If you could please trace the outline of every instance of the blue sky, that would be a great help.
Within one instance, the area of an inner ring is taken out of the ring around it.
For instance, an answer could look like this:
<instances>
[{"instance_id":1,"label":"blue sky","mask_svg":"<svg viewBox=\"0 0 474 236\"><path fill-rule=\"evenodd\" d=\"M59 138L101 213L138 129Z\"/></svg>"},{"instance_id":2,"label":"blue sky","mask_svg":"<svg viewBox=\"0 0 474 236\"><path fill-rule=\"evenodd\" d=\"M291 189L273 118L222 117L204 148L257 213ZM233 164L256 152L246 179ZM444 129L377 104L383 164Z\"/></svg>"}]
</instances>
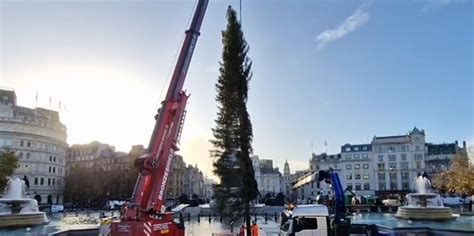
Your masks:
<instances>
[{"instance_id":1,"label":"blue sky","mask_svg":"<svg viewBox=\"0 0 474 236\"><path fill-rule=\"evenodd\" d=\"M472 1L452 0L354 1L243 1L243 29L250 48L254 76L250 84L248 108L254 127L254 151L262 158L271 158L281 168L286 158L295 169L307 168L312 149L317 153L325 151L324 140L328 143L327 151L335 154L344 143L366 143L374 136L405 134L415 126L425 129L428 142L474 141L473 24L474 7ZM59 109L57 102L62 101L61 116L68 129L68 143L84 143L96 139L116 146L118 150L128 151L132 144L147 143L153 126L153 117L159 103L161 91L167 86L176 53L182 41L195 1L85 1L0 1L0 20L0 85L16 89L20 105L34 107L36 90L39 94L38 106L49 107L49 95L53 98L52 109ZM209 174L211 167L209 155L211 132L216 115L215 84L221 52L221 32L226 26L225 14L228 4L238 7L238 0L226 1L210 1L185 86L191 94L181 147L186 163L196 163Z\"/></svg>"}]
</instances>

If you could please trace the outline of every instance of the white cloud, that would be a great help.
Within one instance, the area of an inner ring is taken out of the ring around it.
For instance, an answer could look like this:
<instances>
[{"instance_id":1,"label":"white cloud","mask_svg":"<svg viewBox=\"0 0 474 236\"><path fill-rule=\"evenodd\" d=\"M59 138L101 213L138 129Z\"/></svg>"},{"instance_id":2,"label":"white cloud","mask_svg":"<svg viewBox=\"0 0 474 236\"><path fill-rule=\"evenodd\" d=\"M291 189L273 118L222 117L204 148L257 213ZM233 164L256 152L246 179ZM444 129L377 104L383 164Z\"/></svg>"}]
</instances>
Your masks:
<instances>
[{"instance_id":1,"label":"white cloud","mask_svg":"<svg viewBox=\"0 0 474 236\"><path fill-rule=\"evenodd\" d=\"M318 48L323 48L326 44L344 37L350 33L353 32L362 26L368 21L369 17L369 13L365 11L366 6L365 4L361 6L351 15L343 22L334 29L328 29L319 34L316 39L318 43Z\"/></svg>"}]
</instances>

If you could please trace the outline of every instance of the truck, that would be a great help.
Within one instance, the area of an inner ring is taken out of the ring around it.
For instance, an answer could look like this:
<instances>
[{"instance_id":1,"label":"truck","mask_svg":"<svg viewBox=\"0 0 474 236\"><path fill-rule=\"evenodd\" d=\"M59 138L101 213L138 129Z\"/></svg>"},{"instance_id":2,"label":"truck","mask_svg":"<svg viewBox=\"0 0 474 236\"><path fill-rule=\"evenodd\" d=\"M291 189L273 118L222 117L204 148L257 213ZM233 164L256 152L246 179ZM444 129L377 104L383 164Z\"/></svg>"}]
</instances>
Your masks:
<instances>
[{"instance_id":1,"label":"truck","mask_svg":"<svg viewBox=\"0 0 474 236\"><path fill-rule=\"evenodd\" d=\"M185 236L184 224L181 216L173 212L167 212L165 204L166 200L166 185L174 153L179 150L178 144L184 122L186 104L189 96L183 90L183 86L200 31L201 26L208 4L208 0L199 0L192 19L190 27L185 33L185 37L181 49L165 98L155 117L155 125L149 143L146 154L140 157L135 162L135 166L140 170L137 179L130 201L124 204L121 211L121 216L119 220L112 220L110 233L114 236L134 235L139 236L158 236L162 235Z\"/></svg>"},{"instance_id":2,"label":"truck","mask_svg":"<svg viewBox=\"0 0 474 236\"><path fill-rule=\"evenodd\" d=\"M288 219L281 223L280 231L280 235L285 236L295 235L322 236L327 236L329 233L328 227L330 221L328 209L325 205L311 204L313 205L301 205L284 211L285 216L281 219Z\"/></svg>"},{"instance_id":3,"label":"truck","mask_svg":"<svg viewBox=\"0 0 474 236\"><path fill-rule=\"evenodd\" d=\"M351 226L350 219L346 218L346 211L344 193L338 174L331 169L327 170L321 170L301 177L292 184L293 191L313 182L319 183L323 181L331 186L334 198L332 202L334 203L334 215L330 215L329 212L328 206L319 204L292 206L287 207L282 214L280 225L280 235L297 236L309 236L335 235L339 236L350 235Z\"/></svg>"}]
</instances>

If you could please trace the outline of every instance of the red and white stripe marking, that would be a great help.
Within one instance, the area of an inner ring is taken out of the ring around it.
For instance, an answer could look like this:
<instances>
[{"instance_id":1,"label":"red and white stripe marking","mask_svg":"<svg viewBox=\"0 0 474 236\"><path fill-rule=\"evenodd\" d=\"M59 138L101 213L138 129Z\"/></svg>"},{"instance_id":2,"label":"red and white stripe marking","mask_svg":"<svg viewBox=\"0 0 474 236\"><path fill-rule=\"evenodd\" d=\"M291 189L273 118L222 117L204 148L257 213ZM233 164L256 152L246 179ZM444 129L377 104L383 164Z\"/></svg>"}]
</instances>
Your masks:
<instances>
[{"instance_id":1,"label":"red and white stripe marking","mask_svg":"<svg viewBox=\"0 0 474 236\"><path fill-rule=\"evenodd\" d=\"M151 222L145 222L144 225L144 235L146 236L150 236L152 232L152 226Z\"/></svg>"}]
</instances>

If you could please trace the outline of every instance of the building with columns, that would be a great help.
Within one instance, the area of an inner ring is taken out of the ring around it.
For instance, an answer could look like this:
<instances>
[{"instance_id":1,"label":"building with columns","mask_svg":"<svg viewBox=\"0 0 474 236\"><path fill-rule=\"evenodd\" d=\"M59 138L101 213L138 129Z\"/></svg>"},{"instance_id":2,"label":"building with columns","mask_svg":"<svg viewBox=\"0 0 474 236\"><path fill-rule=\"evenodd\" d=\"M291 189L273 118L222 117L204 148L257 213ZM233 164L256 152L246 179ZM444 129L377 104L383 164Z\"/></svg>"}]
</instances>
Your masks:
<instances>
[{"instance_id":1,"label":"building with columns","mask_svg":"<svg viewBox=\"0 0 474 236\"><path fill-rule=\"evenodd\" d=\"M14 152L19 159L19 167L15 172L14 177L24 178L26 176L30 185L29 191L29 195L34 198L40 203L45 203L54 204L63 202L63 194L66 162L65 157L68 145L66 141L67 135L67 130L64 124L61 123L58 111L41 108L27 108L18 105L15 91L10 89L0 89L0 151L9 151Z\"/></svg>"}]
</instances>

